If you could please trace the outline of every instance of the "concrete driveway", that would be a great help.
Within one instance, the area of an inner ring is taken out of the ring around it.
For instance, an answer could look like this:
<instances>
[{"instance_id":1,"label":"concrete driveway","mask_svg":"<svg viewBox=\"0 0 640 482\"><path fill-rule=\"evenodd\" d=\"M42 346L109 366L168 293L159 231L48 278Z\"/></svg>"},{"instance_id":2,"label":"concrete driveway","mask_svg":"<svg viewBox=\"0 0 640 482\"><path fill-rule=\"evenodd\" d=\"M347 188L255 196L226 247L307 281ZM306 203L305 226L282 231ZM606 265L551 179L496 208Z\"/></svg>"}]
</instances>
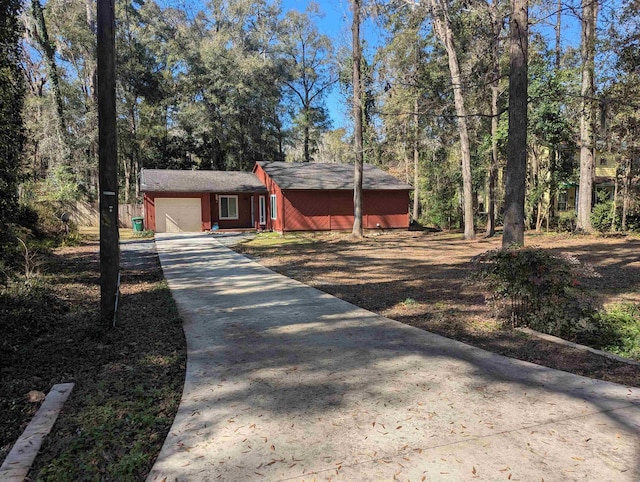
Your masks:
<instances>
[{"instance_id":1,"label":"concrete driveway","mask_svg":"<svg viewBox=\"0 0 640 482\"><path fill-rule=\"evenodd\" d=\"M163 271L183 317L188 346L188 365L183 397L177 417L148 480L238 481L255 480L387 480L636 481L640 480L640 390L585 378L500 356L381 317L271 271L235 253L205 234L155 236Z\"/></svg>"}]
</instances>

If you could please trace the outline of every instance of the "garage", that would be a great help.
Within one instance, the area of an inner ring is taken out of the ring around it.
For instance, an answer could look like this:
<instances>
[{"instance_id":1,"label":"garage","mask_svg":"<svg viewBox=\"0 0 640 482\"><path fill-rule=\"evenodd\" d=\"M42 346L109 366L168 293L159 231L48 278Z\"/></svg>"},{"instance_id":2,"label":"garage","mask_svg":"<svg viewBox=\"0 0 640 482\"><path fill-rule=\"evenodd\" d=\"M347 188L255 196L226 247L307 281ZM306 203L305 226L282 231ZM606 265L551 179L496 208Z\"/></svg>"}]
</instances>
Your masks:
<instances>
[{"instance_id":1,"label":"garage","mask_svg":"<svg viewBox=\"0 0 640 482\"><path fill-rule=\"evenodd\" d=\"M155 198L156 227L156 232L162 232L174 233L183 232L199 232L202 230L201 223L201 198Z\"/></svg>"}]
</instances>

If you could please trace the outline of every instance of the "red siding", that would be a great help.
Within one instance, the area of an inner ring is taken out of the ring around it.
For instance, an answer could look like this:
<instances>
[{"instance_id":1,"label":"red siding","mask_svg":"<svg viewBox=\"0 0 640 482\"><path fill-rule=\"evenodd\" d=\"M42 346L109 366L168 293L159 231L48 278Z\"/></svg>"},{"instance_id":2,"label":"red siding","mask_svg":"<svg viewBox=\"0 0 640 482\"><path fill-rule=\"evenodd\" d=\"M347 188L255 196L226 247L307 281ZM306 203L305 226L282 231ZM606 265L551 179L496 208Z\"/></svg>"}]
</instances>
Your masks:
<instances>
[{"instance_id":1,"label":"red siding","mask_svg":"<svg viewBox=\"0 0 640 482\"><path fill-rule=\"evenodd\" d=\"M239 193L229 192L227 193L219 193L211 194L210 208L212 224L217 222L220 229L245 228L249 228L253 227L251 216L251 193ZM220 210L219 209L219 195L236 196L238 197L238 220L223 220L219 219Z\"/></svg>"},{"instance_id":2,"label":"red siding","mask_svg":"<svg viewBox=\"0 0 640 482\"><path fill-rule=\"evenodd\" d=\"M352 230L354 220L353 191L315 191L291 190L283 191L257 163L253 172L265 185L269 193L277 195L277 220L270 220L270 201L267 195L267 229L278 231L335 230ZM366 229L384 228L409 229L409 196L407 190L380 190L378 191L365 191L363 201L363 224Z\"/></svg>"},{"instance_id":3,"label":"red siding","mask_svg":"<svg viewBox=\"0 0 640 482\"><path fill-rule=\"evenodd\" d=\"M284 197L284 207L286 211L287 230L330 230L330 217L328 216L330 196L328 192L292 191L288 191Z\"/></svg>"},{"instance_id":4,"label":"red siding","mask_svg":"<svg viewBox=\"0 0 640 482\"><path fill-rule=\"evenodd\" d=\"M330 207L329 211L330 221L330 230L350 230L353 228L354 218L353 191L332 191L330 194Z\"/></svg>"},{"instance_id":5,"label":"red siding","mask_svg":"<svg viewBox=\"0 0 640 482\"><path fill-rule=\"evenodd\" d=\"M363 224L366 229L386 228L399 228L408 229L409 225L409 197L407 191L365 191L363 200L364 208Z\"/></svg>"},{"instance_id":6,"label":"red siding","mask_svg":"<svg viewBox=\"0 0 640 482\"><path fill-rule=\"evenodd\" d=\"M285 225L284 231L321 230L352 230L354 220L353 195L352 191L286 191L282 194L284 201L285 211L284 215ZM363 226L367 229L382 228L386 229L395 228L407 229L409 225L409 197L407 191L368 191L364 193L363 206Z\"/></svg>"}]
</instances>

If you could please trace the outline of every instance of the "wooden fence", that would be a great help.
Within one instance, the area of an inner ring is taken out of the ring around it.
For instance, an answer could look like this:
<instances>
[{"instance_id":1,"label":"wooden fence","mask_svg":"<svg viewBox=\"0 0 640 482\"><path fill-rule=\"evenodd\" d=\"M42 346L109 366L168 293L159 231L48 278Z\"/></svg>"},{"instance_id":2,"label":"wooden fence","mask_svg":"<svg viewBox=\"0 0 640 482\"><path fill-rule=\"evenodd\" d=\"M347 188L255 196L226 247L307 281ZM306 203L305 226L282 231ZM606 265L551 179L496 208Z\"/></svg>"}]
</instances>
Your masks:
<instances>
[{"instance_id":1,"label":"wooden fence","mask_svg":"<svg viewBox=\"0 0 640 482\"><path fill-rule=\"evenodd\" d=\"M79 226L99 226L99 203L78 202L71 202L57 203L56 207L58 211L67 211L70 215L70 220ZM132 228L132 217L143 217L143 206L140 204L119 204L118 209L119 227L128 228Z\"/></svg>"}]
</instances>

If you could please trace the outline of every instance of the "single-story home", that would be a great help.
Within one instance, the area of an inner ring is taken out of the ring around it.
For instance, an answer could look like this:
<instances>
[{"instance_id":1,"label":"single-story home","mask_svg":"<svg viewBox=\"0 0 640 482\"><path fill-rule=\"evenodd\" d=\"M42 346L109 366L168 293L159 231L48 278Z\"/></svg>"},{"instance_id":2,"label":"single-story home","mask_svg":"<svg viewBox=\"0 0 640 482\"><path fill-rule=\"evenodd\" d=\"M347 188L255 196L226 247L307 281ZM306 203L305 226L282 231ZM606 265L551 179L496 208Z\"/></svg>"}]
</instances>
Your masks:
<instances>
[{"instance_id":1,"label":"single-story home","mask_svg":"<svg viewBox=\"0 0 640 482\"><path fill-rule=\"evenodd\" d=\"M161 232L197 232L220 228L250 228L256 226L256 220L263 224L266 214L258 219L259 205L264 205L268 193L264 185L252 173L233 171L142 169L140 179L140 188L144 195L144 219L145 229Z\"/></svg>"},{"instance_id":2,"label":"single-story home","mask_svg":"<svg viewBox=\"0 0 640 482\"><path fill-rule=\"evenodd\" d=\"M243 228L265 229L279 232L319 230L351 230L354 219L353 194L353 165L344 164L293 163L283 162L257 162L252 173L232 171L188 171L144 169L141 174L141 190L144 194L145 228L159 232L205 231L210 229ZM409 225L409 194L411 187L378 168L365 164L363 176L363 228L407 229Z\"/></svg>"}]
</instances>

